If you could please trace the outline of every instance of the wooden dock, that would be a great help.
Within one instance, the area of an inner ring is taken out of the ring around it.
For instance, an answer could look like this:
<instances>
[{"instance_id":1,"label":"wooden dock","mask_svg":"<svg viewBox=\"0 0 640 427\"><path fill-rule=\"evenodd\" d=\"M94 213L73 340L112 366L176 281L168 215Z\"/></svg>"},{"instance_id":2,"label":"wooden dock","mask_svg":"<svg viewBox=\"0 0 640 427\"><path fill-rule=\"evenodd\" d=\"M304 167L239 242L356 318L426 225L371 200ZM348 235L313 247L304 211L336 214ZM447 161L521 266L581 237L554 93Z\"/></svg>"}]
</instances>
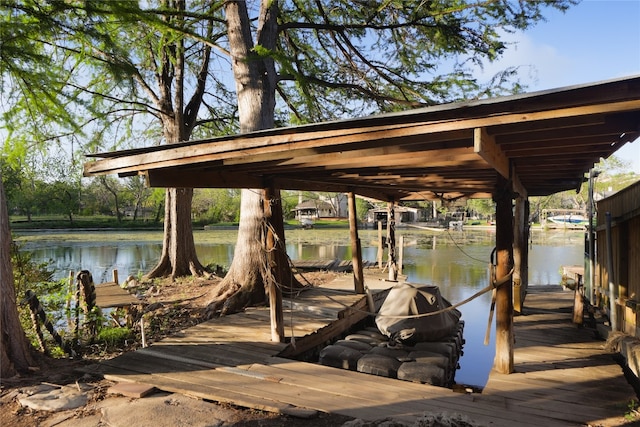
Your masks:
<instances>
[{"instance_id":1,"label":"wooden dock","mask_svg":"<svg viewBox=\"0 0 640 427\"><path fill-rule=\"evenodd\" d=\"M308 417L317 411L340 414L370 420L389 418L412 420L426 412L461 414L482 425L513 426L622 425L628 404L635 395L612 356L603 350L603 341L595 339L592 331L571 324L572 293L554 287L532 288L525 302L524 315L516 317L515 374L503 375L492 372L483 393L463 394L448 389L364 374L280 357L285 352L293 353L292 345L270 342L269 315L267 308L253 308L244 312L208 321L142 349L103 363L102 369L106 378L117 381L131 381L150 384L160 389L240 406ZM304 347L305 341L316 342L318 337L337 336L358 318L362 318L365 299L350 292L322 288L304 293L285 310L286 335L295 337L296 345ZM344 309L357 304L360 308Z\"/></svg>"},{"instance_id":2,"label":"wooden dock","mask_svg":"<svg viewBox=\"0 0 640 427\"><path fill-rule=\"evenodd\" d=\"M316 270L340 272L349 272L353 271L353 265L351 260L346 260L332 259L326 260L297 260L293 261L295 269L299 271L307 271ZM363 260L363 268L373 268L377 266L376 262Z\"/></svg>"}]
</instances>

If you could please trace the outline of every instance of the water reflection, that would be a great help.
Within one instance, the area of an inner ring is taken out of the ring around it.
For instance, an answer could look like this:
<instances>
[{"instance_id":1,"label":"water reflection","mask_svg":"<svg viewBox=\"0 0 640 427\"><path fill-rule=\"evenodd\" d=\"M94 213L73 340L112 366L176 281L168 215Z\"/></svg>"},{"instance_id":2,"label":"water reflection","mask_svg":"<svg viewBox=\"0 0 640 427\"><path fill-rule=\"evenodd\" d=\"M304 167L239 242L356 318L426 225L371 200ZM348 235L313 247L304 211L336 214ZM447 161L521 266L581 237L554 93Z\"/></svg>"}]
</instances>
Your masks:
<instances>
[{"instance_id":1,"label":"water reflection","mask_svg":"<svg viewBox=\"0 0 640 427\"><path fill-rule=\"evenodd\" d=\"M155 266L161 251L161 233L137 232L122 233L108 232L42 233L34 232L15 235L25 250L31 251L36 261L51 261L51 268L55 269L57 278L67 277L69 271L90 270L97 282L111 280L112 269L117 269L121 278L145 273ZM404 229L396 233L404 236L404 272L412 282L438 285L443 296L453 303L464 300L487 286L489 279L487 269L496 236L492 230L445 232L437 233ZM483 344L488 320L491 295L487 293L461 307L465 324L465 340L464 354L460 361L461 368L456 374L456 382L475 385L485 385L493 361L495 346L493 329L489 346ZM583 233L560 231L553 232L533 231L530 246L529 283L542 285L560 283L560 266L582 264ZM336 230L287 230L287 250L291 259L351 259L348 230ZM200 261L205 264L229 266L233 258L236 235L234 230L204 230L195 232L196 250ZM377 230L361 230L360 235L363 248L363 259L373 261L377 260Z\"/></svg>"}]
</instances>

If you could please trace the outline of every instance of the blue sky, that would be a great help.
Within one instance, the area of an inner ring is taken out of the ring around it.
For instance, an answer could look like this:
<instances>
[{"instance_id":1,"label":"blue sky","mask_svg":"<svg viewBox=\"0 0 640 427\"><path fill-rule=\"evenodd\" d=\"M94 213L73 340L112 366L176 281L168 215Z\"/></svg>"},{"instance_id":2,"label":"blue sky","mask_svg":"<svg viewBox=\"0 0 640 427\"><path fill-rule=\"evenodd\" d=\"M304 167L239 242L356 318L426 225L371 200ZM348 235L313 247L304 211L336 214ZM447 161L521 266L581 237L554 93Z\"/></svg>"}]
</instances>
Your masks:
<instances>
[{"instance_id":1,"label":"blue sky","mask_svg":"<svg viewBox=\"0 0 640 427\"><path fill-rule=\"evenodd\" d=\"M530 92L599 81L635 75L640 75L640 0L584 0L564 13L549 10L545 15L548 21L539 23L525 32L509 35L509 39L518 43L509 48L503 58L485 71L490 72L514 65L522 66L521 79L527 86L526 92ZM640 173L640 138L634 142L627 144L614 154L631 162L635 172Z\"/></svg>"}]
</instances>

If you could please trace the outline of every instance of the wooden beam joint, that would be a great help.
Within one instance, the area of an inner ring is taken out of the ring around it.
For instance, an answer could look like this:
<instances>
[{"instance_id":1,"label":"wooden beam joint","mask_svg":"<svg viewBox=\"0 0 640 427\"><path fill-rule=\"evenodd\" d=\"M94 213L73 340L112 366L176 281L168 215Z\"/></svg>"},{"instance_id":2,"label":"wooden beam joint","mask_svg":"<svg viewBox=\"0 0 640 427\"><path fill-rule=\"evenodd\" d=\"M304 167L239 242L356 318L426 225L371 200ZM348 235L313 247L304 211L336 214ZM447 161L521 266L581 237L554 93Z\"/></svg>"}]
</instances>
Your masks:
<instances>
[{"instance_id":1,"label":"wooden beam joint","mask_svg":"<svg viewBox=\"0 0 640 427\"><path fill-rule=\"evenodd\" d=\"M511 189L521 197L527 197L528 193L526 189L522 184L515 170L508 157L496 142L495 137L489 134L485 127L474 129L474 151L492 167L503 177L511 182Z\"/></svg>"}]
</instances>

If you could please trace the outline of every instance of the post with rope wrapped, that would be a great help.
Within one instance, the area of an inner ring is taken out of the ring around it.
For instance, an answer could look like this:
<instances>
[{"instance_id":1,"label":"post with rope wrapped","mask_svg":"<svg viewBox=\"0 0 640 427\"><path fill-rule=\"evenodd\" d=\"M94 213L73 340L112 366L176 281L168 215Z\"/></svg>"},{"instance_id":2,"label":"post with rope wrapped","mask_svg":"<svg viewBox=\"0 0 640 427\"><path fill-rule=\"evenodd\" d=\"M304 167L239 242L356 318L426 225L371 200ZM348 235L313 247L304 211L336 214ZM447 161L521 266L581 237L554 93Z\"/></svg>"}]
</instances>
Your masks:
<instances>
[{"instance_id":1,"label":"post with rope wrapped","mask_svg":"<svg viewBox=\"0 0 640 427\"><path fill-rule=\"evenodd\" d=\"M526 198L521 197L517 197L515 202L514 219L514 242L513 255L514 265L513 284L514 306L515 312L522 313L522 308L524 297L524 293L526 289L526 283L523 283L523 272L526 261L524 250L525 251L528 243L525 237L525 229L526 225L525 212L525 206Z\"/></svg>"},{"instance_id":2,"label":"post with rope wrapped","mask_svg":"<svg viewBox=\"0 0 640 427\"><path fill-rule=\"evenodd\" d=\"M377 222L378 230L378 241L377 258L378 268L382 271L384 270L383 259L383 254L384 250L383 248L382 227L382 221L378 220Z\"/></svg>"},{"instance_id":3,"label":"post with rope wrapped","mask_svg":"<svg viewBox=\"0 0 640 427\"><path fill-rule=\"evenodd\" d=\"M496 352L494 362L494 368L498 373L509 374L514 371L514 341L513 318L513 299L512 280L510 275L513 253L513 222L512 195L509 182L498 174L496 192L493 197L496 204L496 281L499 283L504 282L496 289Z\"/></svg>"},{"instance_id":4,"label":"post with rope wrapped","mask_svg":"<svg viewBox=\"0 0 640 427\"><path fill-rule=\"evenodd\" d=\"M264 190L264 199L263 206L266 225L266 239L265 243L267 254L267 260L270 273L267 286L270 311L271 329L271 339L275 342L285 342L282 291L280 286L283 282L283 274L285 263L287 262L283 239L284 226L282 218L282 209L280 196L280 192L272 186L267 186ZM280 241L276 238L280 236ZM276 236L276 232L280 235Z\"/></svg>"},{"instance_id":5,"label":"post with rope wrapped","mask_svg":"<svg viewBox=\"0 0 640 427\"><path fill-rule=\"evenodd\" d=\"M395 224L395 201L389 201L387 207L388 210L387 215L387 235L388 257L388 281L397 281L397 266L396 259Z\"/></svg>"},{"instance_id":6,"label":"post with rope wrapped","mask_svg":"<svg viewBox=\"0 0 640 427\"><path fill-rule=\"evenodd\" d=\"M349 219L350 235L352 254L352 263L354 279L354 287L357 294L365 294L364 284L363 267L361 248L361 243L358 236L355 193L349 191L348 196L348 201Z\"/></svg>"}]
</instances>

